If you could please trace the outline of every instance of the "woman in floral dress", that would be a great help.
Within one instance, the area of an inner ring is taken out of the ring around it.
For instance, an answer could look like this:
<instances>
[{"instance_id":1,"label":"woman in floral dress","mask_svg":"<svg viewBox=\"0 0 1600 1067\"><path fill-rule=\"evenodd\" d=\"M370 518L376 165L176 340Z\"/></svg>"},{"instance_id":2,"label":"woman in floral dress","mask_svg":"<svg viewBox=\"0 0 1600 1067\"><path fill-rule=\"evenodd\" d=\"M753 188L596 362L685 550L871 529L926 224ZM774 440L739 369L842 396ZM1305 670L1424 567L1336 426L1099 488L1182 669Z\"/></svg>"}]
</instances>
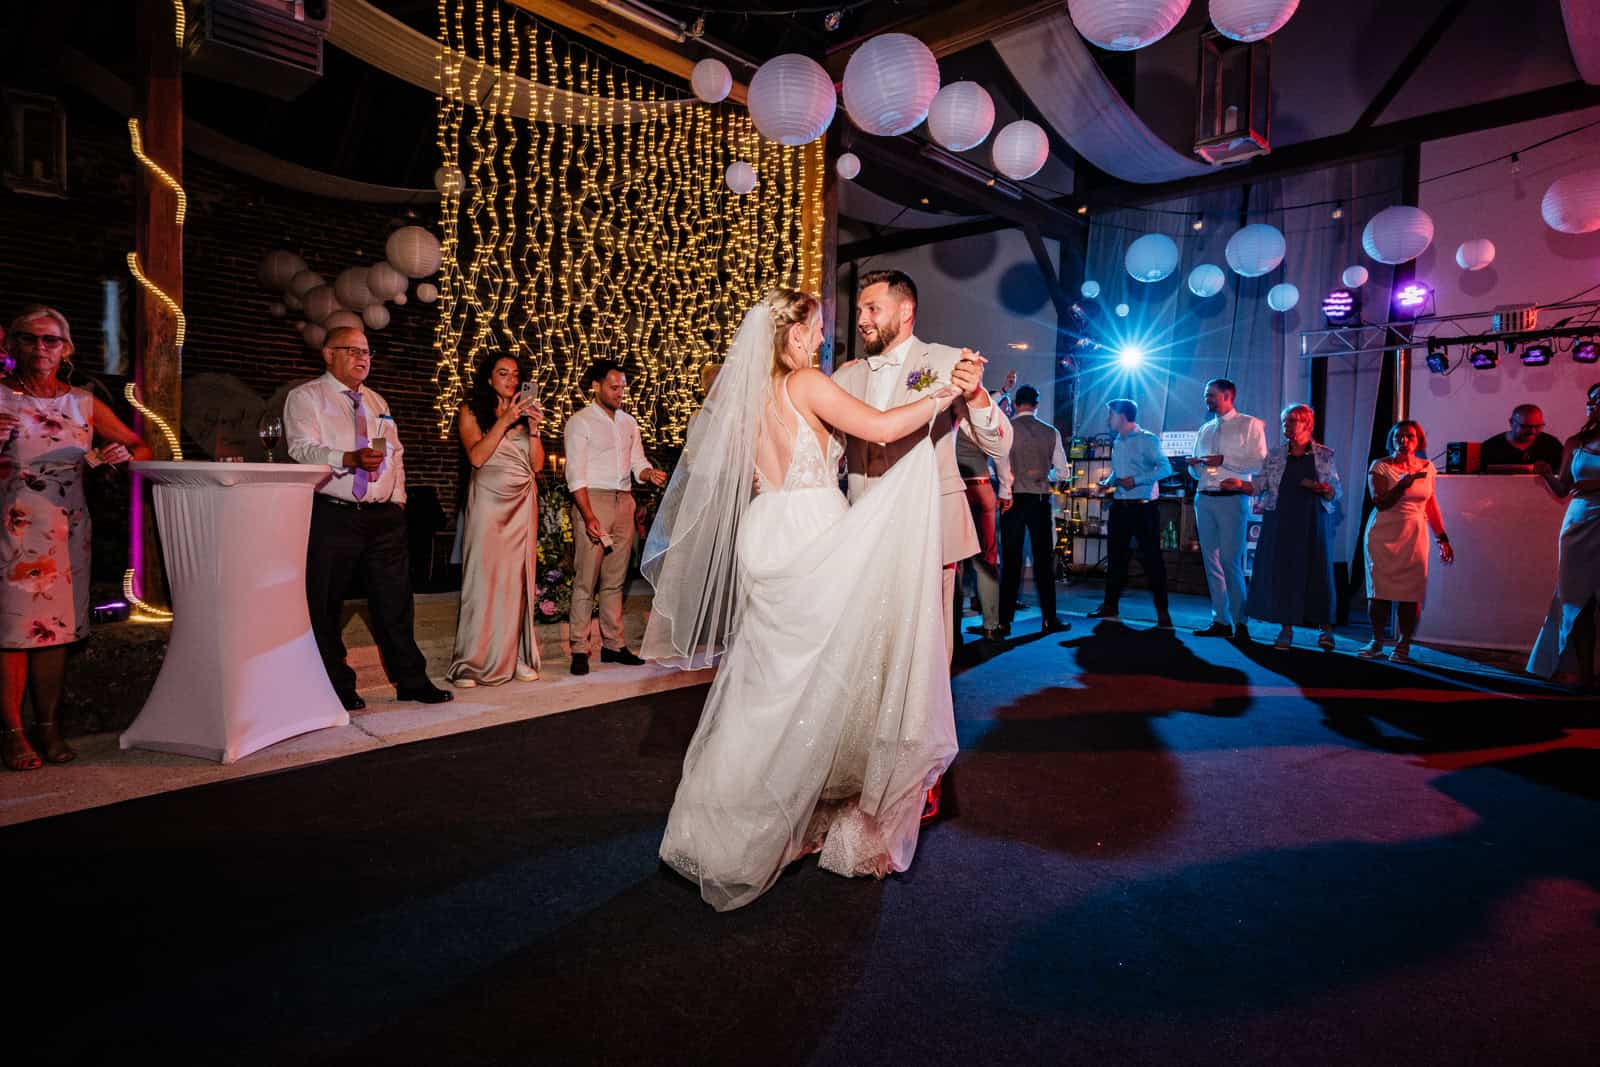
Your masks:
<instances>
[{"instance_id":1,"label":"woman in floral dress","mask_svg":"<svg viewBox=\"0 0 1600 1067\"><path fill-rule=\"evenodd\" d=\"M89 391L71 386L59 373L74 351L68 322L57 310L32 306L14 320L6 336L7 351L16 359L14 372L0 379L0 598L0 714L3 718L0 757L12 771L38 768L43 760L64 764L76 756L59 734L57 719L62 691L67 645L87 636L89 625L90 525L83 484L87 464L151 458L151 450L107 408L95 403ZM37 748L29 741L20 721L25 686L33 698ZM110 444L91 452L96 435Z\"/></svg>"}]
</instances>

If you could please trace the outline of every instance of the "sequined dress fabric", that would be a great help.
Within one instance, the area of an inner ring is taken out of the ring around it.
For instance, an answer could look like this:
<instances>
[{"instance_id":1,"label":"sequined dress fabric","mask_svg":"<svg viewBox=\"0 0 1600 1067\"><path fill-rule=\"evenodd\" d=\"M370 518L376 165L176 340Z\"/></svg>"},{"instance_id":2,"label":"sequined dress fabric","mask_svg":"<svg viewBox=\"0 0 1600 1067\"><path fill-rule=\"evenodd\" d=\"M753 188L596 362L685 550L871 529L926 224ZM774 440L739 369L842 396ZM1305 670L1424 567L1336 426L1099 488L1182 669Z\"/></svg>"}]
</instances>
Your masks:
<instances>
[{"instance_id":1,"label":"sequined dress fabric","mask_svg":"<svg viewBox=\"0 0 1600 1067\"><path fill-rule=\"evenodd\" d=\"M895 466L869 496L851 508L837 486L842 446L830 436L824 445L793 409L784 392L782 424L765 423L761 433L785 433L781 448L757 451L790 456L781 483L757 471L758 493L738 531L738 553L747 603L691 741L661 849L663 860L699 885L702 897L720 911L744 906L769 888L789 862L815 851L823 868L846 876L881 875L909 868L915 851L924 791L942 774L957 750L942 627L940 515L935 453L926 440Z\"/></svg>"}]
</instances>

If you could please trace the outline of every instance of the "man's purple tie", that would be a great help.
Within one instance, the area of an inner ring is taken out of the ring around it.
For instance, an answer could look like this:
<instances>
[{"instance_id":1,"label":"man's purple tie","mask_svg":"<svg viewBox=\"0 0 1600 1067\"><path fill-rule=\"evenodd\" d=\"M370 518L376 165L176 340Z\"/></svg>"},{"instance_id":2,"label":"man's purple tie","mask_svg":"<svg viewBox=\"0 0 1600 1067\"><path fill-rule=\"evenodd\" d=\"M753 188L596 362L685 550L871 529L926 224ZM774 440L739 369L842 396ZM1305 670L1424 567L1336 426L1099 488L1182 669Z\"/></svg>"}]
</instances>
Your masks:
<instances>
[{"instance_id":1,"label":"man's purple tie","mask_svg":"<svg viewBox=\"0 0 1600 1067\"><path fill-rule=\"evenodd\" d=\"M357 451L369 447L370 441L368 434L366 414L359 391L355 390L345 390L353 403L353 414L355 426L355 447ZM353 495L356 500L362 500L367 492L369 481L369 473L358 463L354 472Z\"/></svg>"}]
</instances>

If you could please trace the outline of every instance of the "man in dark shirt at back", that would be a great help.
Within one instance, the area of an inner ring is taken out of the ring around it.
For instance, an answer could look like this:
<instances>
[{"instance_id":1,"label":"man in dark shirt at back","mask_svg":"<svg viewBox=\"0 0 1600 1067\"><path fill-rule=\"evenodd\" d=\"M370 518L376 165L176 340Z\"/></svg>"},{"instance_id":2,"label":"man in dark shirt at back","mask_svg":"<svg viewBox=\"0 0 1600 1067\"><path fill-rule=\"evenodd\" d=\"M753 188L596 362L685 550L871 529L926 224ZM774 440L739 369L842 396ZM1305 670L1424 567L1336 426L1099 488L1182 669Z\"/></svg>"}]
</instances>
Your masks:
<instances>
[{"instance_id":1,"label":"man in dark shirt at back","mask_svg":"<svg viewBox=\"0 0 1600 1067\"><path fill-rule=\"evenodd\" d=\"M1494 435L1481 444L1480 462L1482 469L1486 470L1493 466L1521 465L1530 466L1541 461L1547 463L1553 470L1559 468L1563 453L1563 445L1557 437L1544 432L1545 420L1543 412L1536 404L1517 405L1511 414L1508 432Z\"/></svg>"}]
</instances>

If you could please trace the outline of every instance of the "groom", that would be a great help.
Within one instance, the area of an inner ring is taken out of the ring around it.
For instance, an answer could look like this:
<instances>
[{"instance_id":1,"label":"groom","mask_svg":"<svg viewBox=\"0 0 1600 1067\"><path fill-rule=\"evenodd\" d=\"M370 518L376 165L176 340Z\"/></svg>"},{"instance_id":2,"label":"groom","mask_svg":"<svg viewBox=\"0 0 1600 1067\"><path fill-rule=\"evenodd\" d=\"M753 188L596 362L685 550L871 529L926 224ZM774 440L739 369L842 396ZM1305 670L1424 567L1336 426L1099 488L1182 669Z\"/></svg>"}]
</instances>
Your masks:
<instances>
[{"instance_id":1,"label":"groom","mask_svg":"<svg viewBox=\"0 0 1600 1067\"><path fill-rule=\"evenodd\" d=\"M956 462L955 433L962 432L988 456L1001 460L1008 454L1013 436L1010 423L982 385L982 364L957 348L926 343L913 335L918 299L914 280L899 270L875 270L861 276L857 299L857 324L868 358L843 365L832 379L847 392L881 411L915 400L928 382L948 383L960 391L963 397L935 419L930 434L935 444L940 480L943 551L943 592L947 657L953 656L955 628L955 595L960 563L981 549L966 497L966 485ZM847 437L848 494L852 502L862 497L883 474L922 439L918 434L885 444Z\"/></svg>"}]
</instances>

